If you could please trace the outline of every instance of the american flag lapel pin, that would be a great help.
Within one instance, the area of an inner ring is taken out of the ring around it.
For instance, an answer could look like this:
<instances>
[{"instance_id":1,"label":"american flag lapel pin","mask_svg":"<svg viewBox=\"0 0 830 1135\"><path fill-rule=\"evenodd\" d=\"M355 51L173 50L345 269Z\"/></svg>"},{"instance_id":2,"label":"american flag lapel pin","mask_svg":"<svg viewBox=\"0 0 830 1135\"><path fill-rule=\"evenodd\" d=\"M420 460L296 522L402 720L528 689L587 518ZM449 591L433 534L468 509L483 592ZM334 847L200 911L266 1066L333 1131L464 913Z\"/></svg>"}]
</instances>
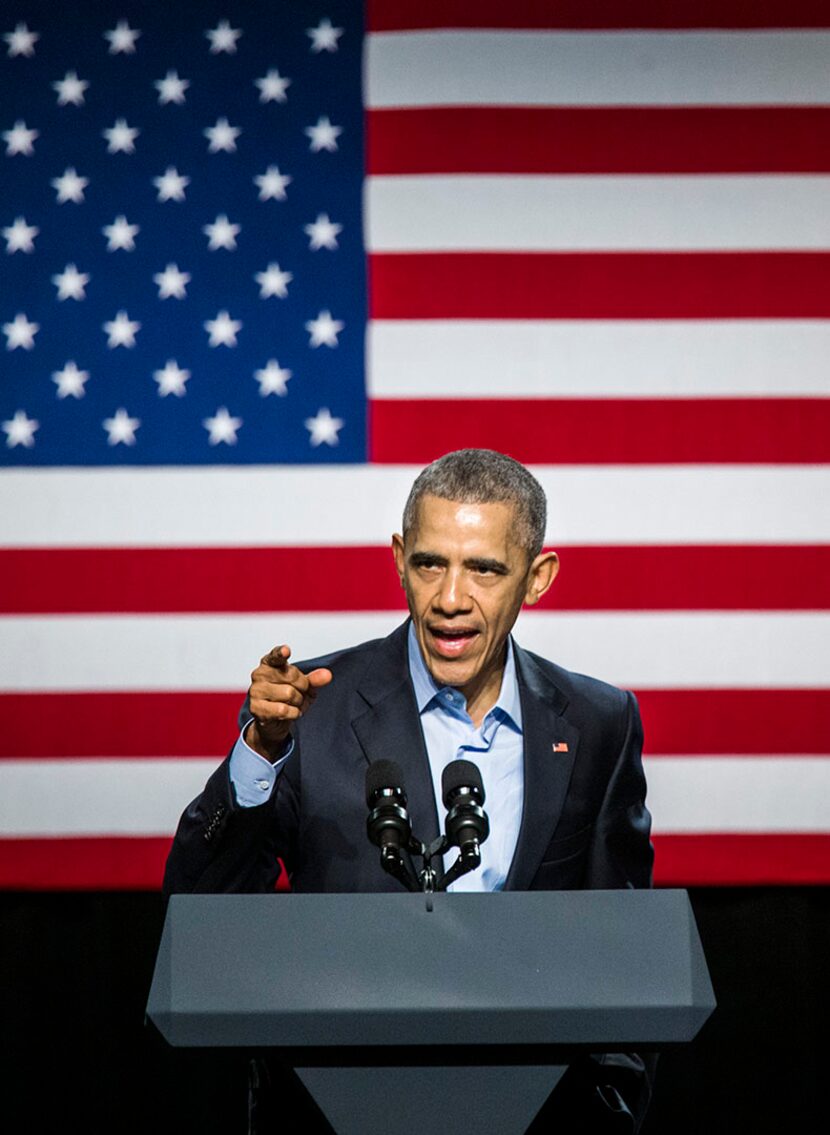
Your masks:
<instances>
[{"instance_id":1,"label":"american flag lapel pin","mask_svg":"<svg viewBox=\"0 0 830 1135\"><path fill-rule=\"evenodd\" d=\"M569 747L567 742L559 741L553 743L552 748L553 753L565 753L569 752Z\"/></svg>"}]
</instances>

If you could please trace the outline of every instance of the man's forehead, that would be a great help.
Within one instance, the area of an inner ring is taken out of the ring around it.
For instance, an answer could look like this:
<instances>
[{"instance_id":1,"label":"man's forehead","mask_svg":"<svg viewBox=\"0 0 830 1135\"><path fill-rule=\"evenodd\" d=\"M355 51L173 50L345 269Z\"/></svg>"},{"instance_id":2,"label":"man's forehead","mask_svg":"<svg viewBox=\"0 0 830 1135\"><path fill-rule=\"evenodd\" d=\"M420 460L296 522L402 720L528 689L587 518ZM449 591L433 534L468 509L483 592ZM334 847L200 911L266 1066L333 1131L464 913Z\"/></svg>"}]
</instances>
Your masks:
<instances>
[{"instance_id":1,"label":"man's forehead","mask_svg":"<svg viewBox=\"0 0 830 1135\"><path fill-rule=\"evenodd\" d=\"M497 542L506 549L514 544L515 522L515 508L511 502L492 501L488 502L455 501L429 495L422 498L417 509L413 527L407 534L407 545L414 546L438 539L455 539L475 541Z\"/></svg>"}]
</instances>

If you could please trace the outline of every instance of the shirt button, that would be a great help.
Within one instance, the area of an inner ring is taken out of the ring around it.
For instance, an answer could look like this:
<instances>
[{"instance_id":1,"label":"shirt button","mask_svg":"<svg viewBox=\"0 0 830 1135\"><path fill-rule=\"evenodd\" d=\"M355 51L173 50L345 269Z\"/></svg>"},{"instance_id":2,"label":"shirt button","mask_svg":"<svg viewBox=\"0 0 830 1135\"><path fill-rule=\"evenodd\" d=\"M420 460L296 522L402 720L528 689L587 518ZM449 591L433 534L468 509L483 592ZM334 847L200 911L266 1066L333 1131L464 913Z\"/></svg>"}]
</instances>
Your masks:
<instances>
[{"instance_id":1,"label":"shirt button","mask_svg":"<svg viewBox=\"0 0 830 1135\"><path fill-rule=\"evenodd\" d=\"M257 786L263 791L267 791L270 787L270 782L266 779L261 779L256 782Z\"/></svg>"}]
</instances>

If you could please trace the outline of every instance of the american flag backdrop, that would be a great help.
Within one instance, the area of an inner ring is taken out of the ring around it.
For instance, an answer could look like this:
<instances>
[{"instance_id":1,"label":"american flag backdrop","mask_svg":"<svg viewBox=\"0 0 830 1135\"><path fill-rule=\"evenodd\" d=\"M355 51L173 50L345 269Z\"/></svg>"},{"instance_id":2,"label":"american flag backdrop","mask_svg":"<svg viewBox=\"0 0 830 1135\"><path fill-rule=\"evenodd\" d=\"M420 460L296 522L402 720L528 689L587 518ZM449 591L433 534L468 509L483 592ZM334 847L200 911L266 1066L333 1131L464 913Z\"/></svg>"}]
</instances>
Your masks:
<instances>
[{"instance_id":1,"label":"american flag backdrop","mask_svg":"<svg viewBox=\"0 0 830 1135\"><path fill-rule=\"evenodd\" d=\"M550 497L549 545L561 551L562 573L543 609L521 615L516 638L545 656L635 690L643 711L658 883L830 882L830 8L820 1L464 0L222 0L65 4L8 0L0 30L0 636L0 885L19 888L156 887L177 816L233 742L236 713L252 667L272 644L289 641L298 659L387 633L404 614L387 546L416 470L444 451L469 445L498 448L531 465Z\"/></svg>"}]
</instances>

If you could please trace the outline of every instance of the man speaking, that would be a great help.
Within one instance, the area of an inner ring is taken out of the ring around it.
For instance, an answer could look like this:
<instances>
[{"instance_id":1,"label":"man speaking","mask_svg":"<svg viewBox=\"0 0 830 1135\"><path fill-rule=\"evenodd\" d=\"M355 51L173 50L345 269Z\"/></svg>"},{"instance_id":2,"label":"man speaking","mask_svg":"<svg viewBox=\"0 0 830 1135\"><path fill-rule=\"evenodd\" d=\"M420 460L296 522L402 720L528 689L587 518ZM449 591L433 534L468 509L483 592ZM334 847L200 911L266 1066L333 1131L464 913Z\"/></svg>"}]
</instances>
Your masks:
<instances>
[{"instance_id":1,"label":"man speaking","mask_svg":"<svg viewBox=\"0 0 830 1135\"><path fill-rule=\"evenodd\" d=\"M295 892L399 890L400 884L380 869L377 850L366 836L365 772L372 762L394 759L402 771L413 830L427 843L438 837L442 771L452 761L465 758L479 766L487 793L491 836L481 845L481 867L453 883L453 889L498 890L649 887L652 859L641 755L642 731L634 696L522 650L509 636L522 605L536 605L552 585L559 567L556 553L542 551L546 519L545 492L527 469L506 455L486 450L462 450L440 457L416 478L405 507L401 534L393 537L394 564L407 597L410 618L389 636L298 665L291 661L293 644L274 647L253 671L236 746L182 816L166 868L165 891L272 892L283 861ZM556 1094L596 1131L636 1131L648 1097L648 1077L638 1056L617 1054L574 1064Z\"/></svg>"}]
</instances>

